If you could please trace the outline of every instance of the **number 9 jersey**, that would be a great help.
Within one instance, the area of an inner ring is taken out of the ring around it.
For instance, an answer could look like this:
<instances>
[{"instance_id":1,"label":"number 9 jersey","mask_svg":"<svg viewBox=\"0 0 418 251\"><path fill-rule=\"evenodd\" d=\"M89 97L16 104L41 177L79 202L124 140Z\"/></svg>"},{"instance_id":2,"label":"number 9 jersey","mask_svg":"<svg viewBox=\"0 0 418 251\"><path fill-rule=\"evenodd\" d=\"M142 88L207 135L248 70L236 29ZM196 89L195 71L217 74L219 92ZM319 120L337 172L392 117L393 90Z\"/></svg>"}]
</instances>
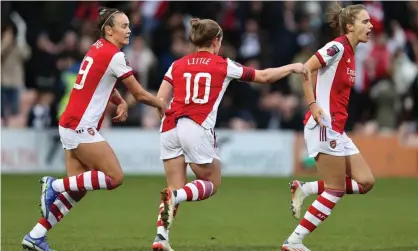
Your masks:
<instances>
[{"instance_id":1,"label":"number 9 jersey","mask_svg":"<svg viewBox=\"0 0 418 251\"><path fill-rule=\"evenodd\" d=\"M254 68L245 67L227 58L224 58L206 51L200 51L186 56L174 62L170 67L163 78L173 86L173 98L162 122L161 128L161 132L165 132L174 128L177 119L181 117L187 117L206 129L211 129L215 127L218 107L227 88L232 79L236 79L242 81L251 82L254 80L255 72Z\"/></svg>"},{"instance_id":2,"label":"number 9 jersey","mask_svg":"<svg viewBox=\"0 0 418 251\"><path fill-rule=\"evenodd\" d=\"M104 113L114 88L117 81L128 77L133 74L132 68L128 65L123 52L121 52L117 46L104 39L100 39L93 44L81 63L80 69L66 108L60 119L59 124L61 127L74 130L93 128L99 130L104 117Z\"/></svg>"}]
</instances>

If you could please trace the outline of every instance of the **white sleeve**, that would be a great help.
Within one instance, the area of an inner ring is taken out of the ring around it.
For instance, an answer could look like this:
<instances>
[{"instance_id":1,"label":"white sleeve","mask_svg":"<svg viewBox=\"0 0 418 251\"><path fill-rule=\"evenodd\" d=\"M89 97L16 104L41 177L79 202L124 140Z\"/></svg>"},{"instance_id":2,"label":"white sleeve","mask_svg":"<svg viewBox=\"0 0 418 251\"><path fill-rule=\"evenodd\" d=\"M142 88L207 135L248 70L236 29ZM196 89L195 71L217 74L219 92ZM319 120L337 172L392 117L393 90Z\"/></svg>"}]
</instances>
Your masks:
<instances>
[{"instance_id":1,"label":"white sleeve","mask_svg":"<svg viewBox=\"0 0 418 251\"><path fill-rule=\"evenodd\" d=\"M227 76L233 79L237 79L243 81L251 82L254 80L255 74L255 69L248 67L243 66L240 64L234 61L227 58Z\"/></svg>"},{"instance_id":2,"label":"white sleeve","mask_svg":"<svg viewBox=\"0 0 418 251\"><path fill-rule=\"evenodd\" d=\"M172 84L173 80L172 72L173 64L174 64L173 62L167 71L164 77L164 81L165 80L171 84Z\"/></svg>"},{"instance_id":3,"label":"white sleeve","mask_svg":"<svg viewBox=\"0 0 418 251\"><path fill-rule=\"evenodd\" d=\"M328 42L325 46L318 50L315 54L321 63L322 66L328 66L340 60L344 52L344 47L340 42L334 41Z\"/></svg>"},{"instance_id":4,"label":"white sleeve","mask_svg":"<svg viewBox=\"0 0 418 251\"><path fill-rule=\"evenodd\" d=\"M122 52L117 52L113 57L110 63L110 69L115 76L119 79L122 80L128 77L133 74L133 70L132 69L128 64L127 60L124 53Z\"/></svg>"}]
</instances>

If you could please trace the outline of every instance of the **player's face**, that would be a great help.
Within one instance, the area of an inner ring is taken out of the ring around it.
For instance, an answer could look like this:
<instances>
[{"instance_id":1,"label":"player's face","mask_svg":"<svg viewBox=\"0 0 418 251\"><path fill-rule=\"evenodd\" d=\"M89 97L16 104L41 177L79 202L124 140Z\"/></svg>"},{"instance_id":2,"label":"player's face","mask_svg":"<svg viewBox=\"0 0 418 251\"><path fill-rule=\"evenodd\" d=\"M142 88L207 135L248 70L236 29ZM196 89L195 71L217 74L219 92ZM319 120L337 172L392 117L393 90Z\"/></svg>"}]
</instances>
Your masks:
<instances>
[{"instance_id":1,"label":"player's face","mask_svg":"<svg viewBox=\"0 0 418 251\"><path fill-rule=\"evenodd\" d=\"M114 25L112 28L112 36L115 42L121 45L122 46L129 44L129 39L131 32L130 28L129 27L129 20L128 18L125 14L121 13L116 15L114 19Z\"/></svg>"},{"instance_id":2,"label":"player's face","mask_svg":"<svg viewBox=\"0 0 418 251\"><path fill-rule=\"evenodd\" d=\"M221 49L222 41L223 37L218 37L220 38L216 38L213 40L213 44L215 49L215 54L218 55L219 53L220 47Z\"/></svg>"},{"instance_id":3,"label":"player's face","mask_svg":"<svg viewBox=\"0 0 418 251\"><path fill-rule=\"evenodd\" d=\"M355 20L353 28L354 33L359 42L361 42L365 43L369 40L373 26L370 22L370 17L367 11L365 10L361 10L358 14Z\"/></svg>"}]
</instances>

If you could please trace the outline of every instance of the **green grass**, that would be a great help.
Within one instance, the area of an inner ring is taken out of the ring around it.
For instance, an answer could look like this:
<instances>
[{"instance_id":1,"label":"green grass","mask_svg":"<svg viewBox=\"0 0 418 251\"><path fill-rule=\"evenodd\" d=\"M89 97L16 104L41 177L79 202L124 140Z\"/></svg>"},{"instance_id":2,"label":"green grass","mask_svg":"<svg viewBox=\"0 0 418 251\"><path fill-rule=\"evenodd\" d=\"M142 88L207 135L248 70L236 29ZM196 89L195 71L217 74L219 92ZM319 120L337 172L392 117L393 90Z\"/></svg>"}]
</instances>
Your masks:
<instances>
[{"instance_id":1,"label":"green grass","mask_svg":"<svg viewBox=\"0 0 418 251\"><path fill-rule=\"evenodd\" d=\"M172 247L178 251L243 251L248 250L261 251L280 250L280 244L293 230L298 222L291 217L288 208L289 204L288 179L260 178L225 178L221 189L216 196L206 201L182 204L171 232ZM52 247L61 251L130 251L149 250L156 231L156 215L159 202L159 192L165 183L164 177L127 177L123 186L113 191L98 191L90 193L70 214L49 233L49 241ZM310 236L306 238L305 244L314 251L347 251L352 250L407 251L418 250L418 179L381 179L376 182L375 188L369 195L348 195L337 206L330 218ZM39 218L39 191L38 176L18 176L2 175L1 217L2 251L21 250L20 242L24 235L32 228ZM313 201L313 197L307 200L306 206Z\"/></svg>"}]
</instances>

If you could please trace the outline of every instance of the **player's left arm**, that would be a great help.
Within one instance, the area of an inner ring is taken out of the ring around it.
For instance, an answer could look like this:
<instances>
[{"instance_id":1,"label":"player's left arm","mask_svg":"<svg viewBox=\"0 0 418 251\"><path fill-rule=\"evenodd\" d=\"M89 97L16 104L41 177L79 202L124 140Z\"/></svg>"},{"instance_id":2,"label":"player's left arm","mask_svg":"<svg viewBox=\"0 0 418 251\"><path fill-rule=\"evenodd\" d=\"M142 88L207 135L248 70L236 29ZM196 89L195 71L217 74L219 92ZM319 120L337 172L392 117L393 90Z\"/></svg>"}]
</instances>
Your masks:
<instances>
[{"instance_id":1,"label":"player's left arm","mask_svg":"<svg viewBox=\"0 0 418 251\"><path fill-rule=\"evenodd\" d=\"M154 107L159 109L162 114L166 106L152 94L145 90L135 78L133 75L133 71L128 62L123 52L117 52L113 57L110 63L110 68L116 78L122 81L127 88L132 94L135 98L137 100L143 103Z\"/></svg>"},{"instance_id":2,"label":"player's left arm","mask_svg":"<svg viewBox=\"0 0 418 251\"><path fill-rule=\"evenodd\" d=\"M255 70L254 82L264 84L268 84L273 83L281 79L286 77L290 74L292 73L303 74L306 76L307 72L304 68L303 64L299 63L293 63L295 64L291 64L280 67L274 68L269 68L262 70Z\"/></svg>"},{"instance_id":3,"label":"player's left arm","mask_svg":"<svg viewBox=\"0 0 418 251\"><path fill-rule=\"evenodd\" d=\"M280 67L274 68L270 68L262 70L255 70L254 68L242 66L239 64L227 58L228 68L227 73L229 77L237 79L241 81L249 82L253 82L262 84L266 84L273 83L287 76L292 73L300 73L307 74L303 67L303 64L299 63L292 64Z\"/></svg>"},{"instance_id":4,"label":"player's left arm","mask_svg":"<svg viewBox=\"0 0 418 251\"><path fill-rule=\"evenodd\" d=\"M122 52L117 52L113 57L111 61L109 66L115 77L120 80L123 81L133 75L133 70L129 65L125 56ZM110 100L113 104L117 105L116 115L113 119L114 122L123 122L127 120L128 114L128 105L126 101L122 98L119 92L114 88Z\"/></svg>"},{"instance_id":5,"label":"player's left arm","mask_svg":"<svg viewBox=\"0 0 418 251\"><path fill-rule=\"evenodd\" d=\"M128 105L127 103L122 97L117 89L113 89L112 96L111 94L110 102L116 105L117 105L116 115L112 120L115 122L125 122L128 116Z\"/></svg>"},{"instance_id":6,"label":"player's left arm","mask_svg":"<svg viewBox=\"0 0 418 251\"><path fill-rule=\"evenodd\" d=\"M110 102L117 106L121 104L127 104L125 100L123 99L121 95L117 89L113 89L110 100Z\"/></svg>"}]
</instances>

